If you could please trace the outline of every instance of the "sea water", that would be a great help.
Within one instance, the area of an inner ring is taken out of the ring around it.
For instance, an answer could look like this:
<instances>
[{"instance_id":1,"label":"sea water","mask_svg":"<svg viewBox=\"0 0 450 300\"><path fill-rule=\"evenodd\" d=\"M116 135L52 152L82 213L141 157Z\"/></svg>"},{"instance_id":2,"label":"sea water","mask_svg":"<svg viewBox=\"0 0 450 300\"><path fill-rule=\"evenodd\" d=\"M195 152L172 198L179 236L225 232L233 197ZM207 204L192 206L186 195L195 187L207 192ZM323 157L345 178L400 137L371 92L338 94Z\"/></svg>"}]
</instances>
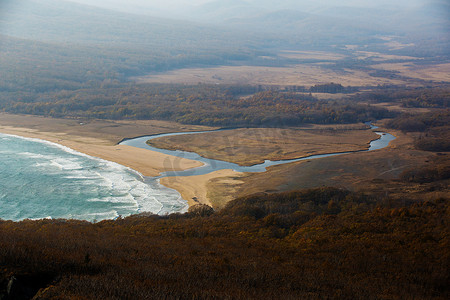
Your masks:
<instances>
[{"instance_id":1,"label":"sea water","mask_svg":"<svg viewBox=\"0 0 450 300\"><path fill-rule=\"evenodd\" d=\"M118 164L86 155L57 144L37 139L26 138L10 135L0 134L0 219L16 221L26 219L57 218L78 219L91 221L117 218L119 216L126 216L142 212L151 212L157 214L163 214L175 212L183 212L187 210L187 204L177 191L163 187L155 179L142 177L138 172Z\"/></svg>"}]
</instances>

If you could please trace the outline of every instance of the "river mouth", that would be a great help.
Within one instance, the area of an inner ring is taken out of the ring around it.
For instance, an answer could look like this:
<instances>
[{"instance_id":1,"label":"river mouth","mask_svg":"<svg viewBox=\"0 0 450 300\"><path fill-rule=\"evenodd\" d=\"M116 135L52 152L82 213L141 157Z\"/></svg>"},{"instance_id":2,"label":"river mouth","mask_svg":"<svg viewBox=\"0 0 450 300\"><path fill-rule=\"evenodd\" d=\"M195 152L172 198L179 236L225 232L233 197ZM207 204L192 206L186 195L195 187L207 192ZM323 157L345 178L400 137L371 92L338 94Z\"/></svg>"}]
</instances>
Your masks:
<instances>
[{"instance_id":1,"label":"river mouth","mask_svg":"<svg viewBox=\"0 0 450 300\"><path fill-rule=\"evenodd\" d=\"M163 215L173 213L182 213L187 211L188 205L178 191L161 185L158 180L163 177L202 175L221 170L230 169L240 172L263 172L270 166L345 154L350 152L344 152L316 155L294 159L273 161L267 160L263 163L251 166L242 166L229 162L204 158L196 153L159 149L146 144L147 140L169 135L192 134L184 132L141 137L124 141L121 144L143 148L175 156L179 158L186 158L203 162L203 166L183 171L176 171L177 158L159 177L144 177L129 168L80 153L63 146L41 140L4 135L0 135L4 164L0 188L1 219L14 220L52 218L78 219L91 221L109 219L145 212ZM386 147L395 137L385 132L376 132L380 138L371 142L368 149L354 152L372 151ZM194 132L207 134L212 131ZM370 130L374 130L373 125Z\"/></svg>"},{"instance_id":2,"label":"river mouth","mask_svg":"<svg viewBox=\"0 0 450 300\"><path fill-rule=\"evenodd\" d=\"M202 157L198 153L178 150L169 150L154 147L146 143L149 140L164 137L180 135L201 134L205 134L230 129L220 129L218 130L208 131L186 132L170 133L146 136L139 137L122 141L120 144L151 150L180 158L190 159L202 162L203 166L182 171L174 171L176 164L176 160L171 168L169 168L156 178L182 176L191 176L202 175L221 170L230 169L239 172L265 172L267 167L306 160L316 159L340 155L358 152L364 152L382 149L388 146L391 141L395 140L394 136L388 133L375 131L379 138L371 141L368 149L363 150L338 152L308 156L292 159L271 161L273 160L265 160L264 163L248 166L242 166L235 163ZM374 130L378 128L369 122L365 123L371 127L367 130Z\"/></svg>"}]
</instances>

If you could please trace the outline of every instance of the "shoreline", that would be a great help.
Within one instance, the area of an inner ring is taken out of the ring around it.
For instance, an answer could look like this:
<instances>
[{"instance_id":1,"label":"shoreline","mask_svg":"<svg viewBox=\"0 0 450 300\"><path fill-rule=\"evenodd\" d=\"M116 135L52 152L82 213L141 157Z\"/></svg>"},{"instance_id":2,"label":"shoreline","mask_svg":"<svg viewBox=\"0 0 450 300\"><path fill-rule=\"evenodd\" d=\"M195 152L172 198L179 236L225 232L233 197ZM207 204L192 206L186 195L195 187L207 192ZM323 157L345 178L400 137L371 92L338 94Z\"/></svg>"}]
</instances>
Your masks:
<instances>
[{"instance_id":1,"label":"shoreline","mask_svg":"<svg viewBox=\"0 0 450 300\"><path fill-rule=\"evenodd\" d=\"M207 188L209 183L214 180L222 180L233 181L234 184L238 184L243 183L235 178L243 177L244 173L235 171L230 169L223 169L202 175L190 176L164 177L159 179L160 184L166 187L177 190L181 195L183 199L185 199L190 207L197 204L206 204L216 209L223 206L225 203L215 203L209 195L211 191Z\"/></svg>"},{"instance_id":2,"label":"shoreline","mask_svg":"<svg viewBox=\"0 0 450 300\"><path fill-rule=\"evenodd\" d=\"M40 125L31 127L32 126L23 127L19 125L5 125L1 118L5 114L0 114L0 133L18 136L18 137L38 139L60 145L89 156L113 162L132 169L145 177L156 177L169 168L176 171L181 171L202 166L203 163L193 160L186 159L164 154L154 151L123 145L118 145L113 141L103 138L102 133L91 132L92 134L83 136L73 134L64 130L58 130L57 126L55 127L56 131L42 130ZM222 177L224 173L221 172L204 177L189 178L189 185L173 185L169 183L161 185L176 190L187 203L190 206L201 203L210 205L210 201L204 197L199 197L199 203L193 202L189 195L195 195L199 194L204 195L208 194L206 186L210 180L218 177ZM19 118L38 119L49 123L67 121L64 119L55 119L32 116L16 116ZM114 136L115 140L120 140L120 137ZM14 115L6 115L10 117L17 117ZM179 182L184 181L181 178ZM191 130L199 130L195 128Z\"/></svg>"},{"instance_id":3,"label":"shoreline","mask_svg":"<svg viewBox=\"0 0 450 300\"><path fill-rule=\"evenodd\" d=\"M150 134L141 134L142 130L127 130L133 122L121 122L94 120L95 126L80 126L77 120L55 119L42 117L0 114L0 133L11 134L28 138L35 138L55 143L87 155L116 163L134 170L146 177L156 177L167 170L182 171L202 166L203 162L170 155L148 149L116 144L117 140L129 140L124 135L149 136L172 132L176 130L190 132L199 130L195 127L186 127L176 128L180 124L170 123L163 127L157 122L147 122L144 130ZM243 183L242 178L246 174L242 171L234 171L230 169L224 169L201 175L169 177L163 177L159 179L160 184L168 188L176 190L190 206L197 204L206 204L218 209L231 199L230 191L217 195L217 184L222 190L222 184L231 190ZM368 148L360 150L332 152L336 154L343 153L366 152ZM104 129L109 126L109 136L105 135ZM368 144L381 138L379 135L376 139L371 140ZM300 159L307 159L312 155L307 155ZM8 122L7 118L11 118L8 125L3 125ZM279 161L288 161L291 159L283 159ZM210 131L215 131L214 129L206 128ZM117 134L111 135L111 131Z\"/></svg>"},{"instance_id":4,"label":"shoreline","mask_svg":"<svg viewBox=\"0 0 450 300\"><path fill-rule=\"evenodd\" d=\"M200 162L187 159L181 159L172 156L149 150L142 149L124 145L107 145L104 140L69 135L65 133L57 133L41 132L33 129L8 126L0 126L0 133L8 134L28 138L35 138L58 144L87 155L98 158L114 162L130 168L138 172L147 177L154 177L159 175L166 170L166 166L169 165L176 171L182 171L197 167L204 165Z\"/></svg>"}]
</instances>

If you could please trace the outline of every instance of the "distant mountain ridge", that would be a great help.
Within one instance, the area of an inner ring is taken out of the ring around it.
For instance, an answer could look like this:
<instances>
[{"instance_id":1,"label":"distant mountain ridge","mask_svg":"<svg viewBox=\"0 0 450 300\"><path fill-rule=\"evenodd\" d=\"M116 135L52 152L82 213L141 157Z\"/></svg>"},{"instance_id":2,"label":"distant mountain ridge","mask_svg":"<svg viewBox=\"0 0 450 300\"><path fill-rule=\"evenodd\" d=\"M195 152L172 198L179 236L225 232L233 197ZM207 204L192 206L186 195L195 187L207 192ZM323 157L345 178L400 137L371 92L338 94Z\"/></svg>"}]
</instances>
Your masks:
<instances>
[{"instance_id":1,"label":"distant mountain ridge","mask_svg":"<svg viewBox=\"0 0 450 300\"><path fill-rule=\"evenodd\" d=\"M150 5L145 6L145 2L136 0L130 3L136 3L135 8L144 7L141 14L132 14L118 11L120 1L111 1L112 10L64 0L6 0L1 3L0 24L0 33L16 37L70 43L110 43L124 46L165 48L169 45L180 48L210 45L225 47L265 47L268 41L271 46L284 47L304 47L316 38L321 48L333 45L360 44L369 45L374 42L373 36L400 36L405 44L415 43L410 38L428 40L449 31L449 21L444 15L450 4L445 1L437 0L415 5L421 1L414 1L404 9L397 8L405 1L395 2L396 7L376 5L375 7L346 6L356 1L343 1L336 6L329 5L322 8L310 1L280 1L278 6L272 5L270 1L259 2L251 0L216 0L197 5L189 4L174 8L173 12L161 17L164 8ZM92 5L101 3L92 0ZM184 15L180 15L180 10L184 10ZM179 3L174 0L168 2Z\"/></svg>"}]
</instances>

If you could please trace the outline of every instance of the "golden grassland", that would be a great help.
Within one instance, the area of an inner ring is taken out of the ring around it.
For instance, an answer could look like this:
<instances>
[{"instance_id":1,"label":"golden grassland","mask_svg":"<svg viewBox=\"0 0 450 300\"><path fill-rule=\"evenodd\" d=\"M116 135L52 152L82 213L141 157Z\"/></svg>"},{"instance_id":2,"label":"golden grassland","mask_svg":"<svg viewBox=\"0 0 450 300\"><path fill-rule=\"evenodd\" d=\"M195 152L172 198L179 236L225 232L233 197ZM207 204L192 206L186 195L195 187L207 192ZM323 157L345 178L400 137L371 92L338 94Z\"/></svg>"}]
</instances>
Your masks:
<instances>
[{"instance_id":1,"label":"golden grassland","mask_svg":"<svg viewBox=\"0 0 450 300\"><path fill-rule=\"evenodd\" d=\"M309 63L282 67L240 66L225 66L210 68L197 68L181 69L160 74L153 74L135 78L133 79L139 83L162 83L195 84L201 83L208 84L246 84L250 85L305 86L312 86L318 84L324 84L332 82L341 84L345 86L381 85L390 84L402 85L407 82L403 80L369 76L367 72L358 70L346 69L342 71L337 71L326 68L320 63Z\"/></svg>"},{"instance_id":2,"label":"golden grassland","mask_svg":"<svg viewBox=\"0 0 450 300\"><path fill-rule=\"evenodd\" d=\"M364 51L355 51L355 55L356 55L358 59L367 59L369 58L375 61L379 61L394 60L421 60L423 59L411 56L403 56L399 55L385 54L376 52Z\"/></svg>"},{"instance_id":3,"label":"golden grassland","mask_svg":"<svg viewBox=\"0 0 450 300\"><path fill-rule=\"evenodd\" d=\"M363 150L367 149L370 141L379 137L373 132L368 130L368 126L361 124L348 124L346 125L314 125L297 128L282 129L278 128L260 128L238 129L190 135L159 138L151 141L153 146L169 149L176 149L198 153L204 157L232 162L242 165L251 165L261 163L265 160L279 160L296 158L327 153ZM279 189L273 183L288 184L292 175L281 167L279 175L272 172L259 173L253 175L226 170L222 170L205 175L163 178L159 181L164 185L177 190L190 205L201 203L209 205L216 209L221 209L230 201L238 196L247 195L254 192L273 190ZM252 181L254 175L256 179Z\"/></svg>"},{"instance_id":4,"label":"golden grassland","mask_svg":"<svg viewBox=\"0 0 450 300\"><path fill-rule=\"evenodd\" d=\"M439 82L450 82L450 63L437 64L429 65L422 65L416 64L412 62L405 62L401 63L383 63L370 66L375 69L399 72L397 73L403 76L420 80Z\"/></svg>"},{"instance_id":5,"label":"golden grassland","mask_svg":"<svg viewBox=\"0 0 450 300\"><path fill-rule=\"evenodd\" d=\"M160 148L193 152L197 153L203 157L227 161L246 166L262 163L266 160L280 160L291 159L327 153L363 150L368 148L370 141L379 138L376 134L368 129L365 124L350 124L346 125L315 125L284 129L278 128L245 128L199 134L175 136L159 138L148 141L151 145Z\"/></svg>"},{"instance_id":6,"label":"golden grassland","mask_svg":"<svg viewBox=\"0 0 450 300\"><path fill-rule=\"evenodd\" d=\"M312 86L318 84L324 84L332 82L341 84L345 86L408 85L420 85L422 80L438 82L450 82L449 63L437 64L421 64L422 59L417 57L386 54L374 52L352 50L349 54L339 54L321 51L281 51L278 56L300 61L283 67L257 66L223 66L208 68L190 68L151 74L133 78L138 83L163 83L196 84L200 83L211 84L238 84L261 85L292 86ZM369 62L366 68L362 69L352 64L352 60ZM401 76L376 76L378 70L393 72ZM341 63L345 66L347 60L346 67L333 68L337 63Z\"/></svg>"},{"instance_id":7,"label":"golden grassland","mask_svg":"<svg viewBox=\"0 0 450 300\"><path fill-rule=\"evenodd\" d=\"M81 138L94 138L96 141L106 145L115 145L125 138L132 138L137 136L150 135L162 133L205 130L215 129L207 126L186 125L174 122L153 120L109 120L70 118L55 118L27 115L23 115L0 113L0 126L5 127L10 127L23 128L31 132L35 131L51 133L61 137L68 136L77 136Z\"/></svg>"},{"instance_id":8,"label":"golden grassland","mask_svg":"<svg viewBox=\"0 0 450 300\"><path fill-rule=\"evenodd\" d=\"M395 135L397 139L392 142L388 148L369 152L361 152L326 158L306 160L299 162L269 167L267 171L262 173L238 173L230 171L225 173L213 173L208 176L202 176L178 177L172 180L163 179L164 185L178 190L189 198L196 197L198 202L210 205L217 209L221 209L232 199L260 192L266 192L270 193L305 188L311 188L325 186L335 186L357 191L362 190L370 190L377 193L385 193L392 194L394 190L404 192L403 188L411 189L412 185L394 181L387 186L386 182L397 179L404 171L413 168L424 168L433 164L438 154L415 149L413 145L414 140L413 135L381 127L380 130L385 130ZM409 190L412 197L420 197L423 193L423 188ZM449 196L449 188L438 188L443 196ZM195 184L196 188L191 187Z\"/></svg>"},{"instance_id":9,"label":"golden grassland","mask_svg":"<svg viewBox=\"0 0 450 300\"><path fill-rule=\"evenodd\" d=\"M266 173L250 173L240 177L238 181L243 182L240 189L236 190L235 196L241 196L263 191L269 192L280 191L285 191L293 189L327 186L333 186L345 188L352 190L372 190L373 192L390 194L396 190L404 191L405 184L394 180L390 187L385 182L397 179L405 170L434 167L437 159L441 159L441 164L448 164L448 160L443 158L449 156L444 153L436 153L418 150L413 145L414 140L411 134L405 134L399 131L388 130L397 137L387 148L369 152L355 153L326 158L270 167ZM449 187L443 187L438 189L442 195L448 197L450 192ZM423 191L411 189L409 195L411 197L415 197L416 191L419 198ZM409 183L405 186L411 187Z\"/></svg>"},{"instance_id":10,"label":"golden grassland","mask_svg":"<svg viewBox=\"0 0 450 300\"><path fill-rule=\"evenodd\" d=\"M379 103L370 104L373 106L381 107L391 111L403 113L412 113L416 114L425 113L435 110L436 109L424 107L418 108L410 108L402 106L401 104L388 102L381 102Z\"/></svg>"},{"instance_id":11,"label":"golden grassland","mask_svg":"<svg viewBox=\"0 0 450 300\"><path fill-rule=\"evenodd\" d=\"M408 193L410 198L423 199L424 195L436 197L449 197L450 193L448 186L429 186L425 183L417 184L406 183L397 180L405 172L409 170L432 169L438 166L445 168L449 163L449 153L443 152L433 152L418 150L414 144L418 133L404 133L400 131L383 128L384 121L380 121L380 130L389 132L397 137L387 148L369 152L354 153L314 160L315 159L270 167L263 173L245 173L238 176L233 175L212 179L207 182L209 201L218 208L223 207L229 197L233 198L240 197L260 192L270 193L305 188L312 188L324 186L335 186L356 191L363 190L379 194L382 196Z\"/></svg>"}]
</instances>

